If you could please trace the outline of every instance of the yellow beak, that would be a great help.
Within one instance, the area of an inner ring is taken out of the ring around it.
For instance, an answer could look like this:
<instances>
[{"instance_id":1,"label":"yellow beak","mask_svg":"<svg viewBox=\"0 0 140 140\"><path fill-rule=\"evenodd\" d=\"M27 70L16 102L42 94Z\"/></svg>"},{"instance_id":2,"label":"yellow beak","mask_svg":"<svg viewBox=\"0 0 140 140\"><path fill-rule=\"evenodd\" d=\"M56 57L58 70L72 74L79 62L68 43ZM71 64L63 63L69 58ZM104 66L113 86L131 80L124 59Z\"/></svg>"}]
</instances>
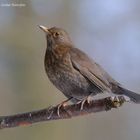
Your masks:
<instances>
[{"instance_id":1,"label":"yellow beak","mask_svg":"<svg viewBox=\"0 0 140 140\"><path fill-rule=\"evenodd\" d=\"M49 32L47 27L40 25L39 24L39 28L45 32Z\"/></svg>"}]
</instances>

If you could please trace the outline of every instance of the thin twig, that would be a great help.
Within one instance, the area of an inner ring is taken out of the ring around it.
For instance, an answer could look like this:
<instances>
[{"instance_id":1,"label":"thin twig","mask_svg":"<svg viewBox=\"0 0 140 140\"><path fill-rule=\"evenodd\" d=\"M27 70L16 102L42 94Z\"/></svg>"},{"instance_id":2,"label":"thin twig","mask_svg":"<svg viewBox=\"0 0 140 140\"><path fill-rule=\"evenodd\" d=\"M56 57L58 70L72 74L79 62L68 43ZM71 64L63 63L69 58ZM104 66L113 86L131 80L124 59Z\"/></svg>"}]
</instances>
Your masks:
<instances>
[{"instance_id":1,"label":"thin twig","mask_svg":"<svg viewBox=\"0 0 140 140\"><path fill-rule=\"evenodd\" d=\"M60 115L58 115L57 110L58 109L57 106L35 111L24 113L7 116L1 116L0 119L0 129L7 128L15 127L19 126L30 125L34 123L45 121L55 120L62 119L68 119L77 116L85 115L87 114L111 110L112 108L116 108L121 106L127 100L123 97L125 96L120 96L116 97L109 97L101 99L90 101L90 103L86 102L85 102L82 110L80 110L81 106L81 102L80 104L74 104L70 105L62 106L59 111Z\"/></svg>"}]
</instances>

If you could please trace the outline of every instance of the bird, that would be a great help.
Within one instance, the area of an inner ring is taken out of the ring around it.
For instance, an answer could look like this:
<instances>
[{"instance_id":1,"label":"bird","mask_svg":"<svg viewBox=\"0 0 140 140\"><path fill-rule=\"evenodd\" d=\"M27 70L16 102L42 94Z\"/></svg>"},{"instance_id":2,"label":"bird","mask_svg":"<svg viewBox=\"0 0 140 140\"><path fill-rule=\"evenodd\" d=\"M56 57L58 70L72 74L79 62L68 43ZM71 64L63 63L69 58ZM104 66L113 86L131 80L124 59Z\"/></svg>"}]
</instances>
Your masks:
<instances>
[{"instance_id":1,"label":"bird","mask_svg":"<svg viewBox=\"0 0 140 140\"><path fill-rule=\"evenodd\" d=\"M45 32L46 39L47 43L47 45L44 62L45 70L47 75L49 79L57 89L61 91L67 98L67 100L63 102L62 102L61 106L64 102L70 101L75 104L86 100L90 97L93 97L98 94L108 93L112 93L118 95L124 95L128 97L133 103L139 104L140 102L140 95L123 87L121 84L114 79L98 64L92 59L84 52L80 49L76 48L68 34L65 30L61 28L55 27L48 28L42 25L39 25L39 28Z\"/></svg>"}]
</instances>

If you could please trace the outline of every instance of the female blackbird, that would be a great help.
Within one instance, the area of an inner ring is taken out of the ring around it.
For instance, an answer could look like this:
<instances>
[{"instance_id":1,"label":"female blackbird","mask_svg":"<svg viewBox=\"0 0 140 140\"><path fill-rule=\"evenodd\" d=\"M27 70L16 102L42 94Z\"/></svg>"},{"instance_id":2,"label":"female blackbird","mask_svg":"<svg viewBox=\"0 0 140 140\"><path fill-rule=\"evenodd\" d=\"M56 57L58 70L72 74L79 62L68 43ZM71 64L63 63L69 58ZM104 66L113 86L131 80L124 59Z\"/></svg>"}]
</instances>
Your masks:
<instances>
[{"instance_id":1,"label":"female blackbird","mask_svg":"<svg viewBox=\"0 0 140 140\"><path fill-rule=\"evenodd\" d=\"M89 96L93 96L100 93L106 93L104 92L112 93L120 95L125 95L129 97L132 102L136 103L140 103L140 95L124 88L116 81L99 65L90 58L88 57L89 56L77 48L75 48L67 32L60 28L55 27L49 28L49 29L41 25L39 27L46 33L47 46L44 63L46 72L50 80L68 99L69 100L70 98L72 102L77 103L77 102L86 100Z\"/></svg>"}]
</instances>

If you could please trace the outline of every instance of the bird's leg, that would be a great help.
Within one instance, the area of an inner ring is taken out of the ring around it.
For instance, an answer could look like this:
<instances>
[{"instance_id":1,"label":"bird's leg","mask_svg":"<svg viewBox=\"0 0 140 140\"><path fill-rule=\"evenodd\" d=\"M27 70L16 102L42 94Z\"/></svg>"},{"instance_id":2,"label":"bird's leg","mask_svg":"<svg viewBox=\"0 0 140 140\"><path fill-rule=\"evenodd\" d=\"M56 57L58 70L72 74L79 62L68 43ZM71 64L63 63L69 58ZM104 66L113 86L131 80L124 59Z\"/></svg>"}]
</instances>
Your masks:
<instances>
[{"instance_id":1,"label":"bird's leg","mask_svg":"<svg viewBox=\"0 0 140 140\"><path fill-rule=\"evenodd\" d=\"M88 96L82 100L77 103L77 104L81 104L80 109L81 110L83 110L83 107L86 101L89 105L90 103L90 101L93 100L90 94L89 96Z\"/></svg>"},{"instance_id":2,"label":"bird's leg","mask_svg":"<svg viewBox=\"0 0 140 140\"><path fill-rule=\"evenodd\" d=\"M74 97L71 97L66 100L57 105L57 114L60 118L60 111L59 111L61 107L64 107L68 101L69 101Z\"/></svg>"},{"instance_id":3,"label":"bird's leg","mask_svg":"<svg viewBox=\"0 0 140 140\"><path fill-rule=\"evenodd\" d=\"M53 108L57 108L57 115L60 117L60 112L59 111L61 107L64 107L69 100L71 100L73 97L71 97L57 105L57 106L51 106L48 108L48 111L50 111L50 115L48 117L49 120L52 116L54 112ZM51 110L51 111L50 110Z\"/></svg>"}]
</instances>

